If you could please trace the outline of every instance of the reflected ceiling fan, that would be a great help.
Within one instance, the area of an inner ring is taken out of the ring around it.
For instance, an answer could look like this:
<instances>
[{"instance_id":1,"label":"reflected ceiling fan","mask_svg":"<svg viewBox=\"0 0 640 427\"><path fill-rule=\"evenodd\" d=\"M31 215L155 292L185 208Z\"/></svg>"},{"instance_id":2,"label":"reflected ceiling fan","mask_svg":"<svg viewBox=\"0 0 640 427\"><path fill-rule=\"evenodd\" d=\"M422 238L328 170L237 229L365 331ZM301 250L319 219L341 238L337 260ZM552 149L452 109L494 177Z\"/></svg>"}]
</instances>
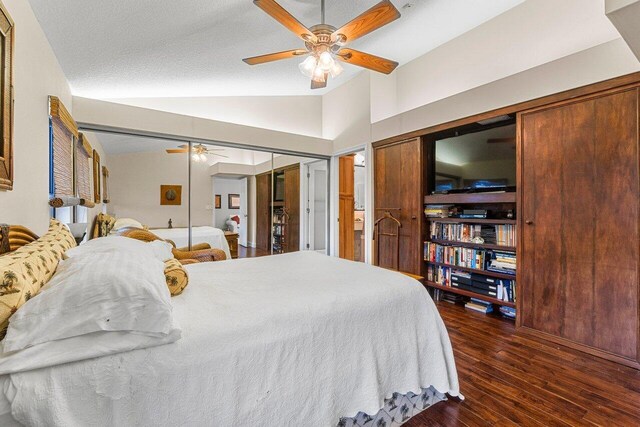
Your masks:
<instances>
[{"instance_id":1,"label":"reflected ceiling fan","mask_svg":"<svg viewBox=\"0 0 640 427\"><path fill-rule=\"evenodd\" d=\"M299 66L301 72L311 79L311 89L325 88L329 75L334 78L342 72L343 68L336 60L355 65L389 75L399 64L393 61L352 49L343 47L347 44L399 18L401 14L389 0L382 1L338 29L330 25L325 24L325 0L321 0L321 23L308 29L274 0L253 0L256 5L303 40L305 45L305 49L296 49L242 59L249 65L253 65L301 56L308 56Z\"/></svg>"},{"instance_id":2,"label":"reflected ceiling fan","mask_svg":"<svg viewBox=\"0 0 640 427\"><path fill-rule=\"evenodd\" d=\"M224 151L224 149L220 149L210 148L202 144L197 144L192 146L192 157L194 161L198 162L207 160L207 155L219 156L220 157L227 158L229 157L221 154L215 153L215 151ZM189 144L185 144L173 149L166 149L167 154L181 154L189 152Z\"/></svg>"}]
</instances>

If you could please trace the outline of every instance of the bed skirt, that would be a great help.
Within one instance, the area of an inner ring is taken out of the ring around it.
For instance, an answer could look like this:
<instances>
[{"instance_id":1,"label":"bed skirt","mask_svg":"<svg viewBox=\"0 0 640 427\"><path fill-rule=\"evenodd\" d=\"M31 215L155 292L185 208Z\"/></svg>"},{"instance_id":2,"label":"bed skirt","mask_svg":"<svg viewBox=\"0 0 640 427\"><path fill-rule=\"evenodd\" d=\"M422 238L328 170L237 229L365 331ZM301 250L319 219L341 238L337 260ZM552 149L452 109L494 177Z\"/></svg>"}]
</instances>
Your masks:
<instances>
[{"instance_id":1,"label":"bed skirt","mask_svg":"<svg viewBox=\"0 0 640 427\"><path fill-rule=\"evenodd\" d=\"M350 418L345 417L341 418L337 426L340 427L394 427L399 426L414 416L440 401L448 400L445 395L437 391L432 387L427 388L423 388L420 394L415 394L411 392L406 394L394 393L391 398L385 400L384 406L376 414L371 415L360 412L354 417Z\"/></svg>"}]
</instances>

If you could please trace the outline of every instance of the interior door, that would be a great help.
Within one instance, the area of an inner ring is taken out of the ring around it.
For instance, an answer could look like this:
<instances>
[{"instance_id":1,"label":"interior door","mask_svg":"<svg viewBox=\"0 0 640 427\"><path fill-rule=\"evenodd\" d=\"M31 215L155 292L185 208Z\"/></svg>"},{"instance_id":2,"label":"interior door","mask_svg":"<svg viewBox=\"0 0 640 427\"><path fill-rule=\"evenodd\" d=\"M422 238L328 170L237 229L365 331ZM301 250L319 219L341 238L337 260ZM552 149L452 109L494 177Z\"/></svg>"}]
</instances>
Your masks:
<instances>
[{"instance_id":1,"label":"interior door","mask_svg":"<svg viewBox=\"0 0 640 427\"><path fill-rule=\"evenodd\" d=\"M524 326L586 346L628 359L638 360L638 240L639 190L638 177L638 89L633 89L523 114L521 118L522 176L522 228L520 281L522 294L521 321Z\"/></svg>"},{"instance_id":2,"label":"interior door","mask_svg":"<svg viewBox=\"0 0 640 427\"><path fill-rule=\"evenodd\" d=\"M308 249L326 253L327 221L327 161L321 160L307 165L308 185L308 195L307 208L308 220L307 235Z\"/></svg>"},{"instance_id":3,"label":"interior door","mask_svg":"<svg viewBox=\"0 0 640 427\"><path fill-rule=\"evenodd\" d=\"M239 244L247 248L248 232L248 197L247 199L248 191L248 181L246 177L245 177L240 180L241 181L240 188L240 222L239 235Z\"/></svg>"},{"instance_id":4,"label":"interior door","mask_svg":"<svg viewBox=\"0 0 640 427\"><path fill-rule=\"evenodd\" d=\"M285 209L288 216L287 221L286 248L286 252L294 252L300 250L300 169L299 165L285 170Z\"/></svg>"},{"instance_id":5,"label":"interior door","mask_svg":"<svg viewBox=\"0 0 640 427\"><path fill-rule=\"evenodd\" d=\"M354 154L339 157L339 240L339 257L350 260L354 260L354 186Z\"/></svg>"},{"instance_id":6,"label":"interior door","mask_svg":"<svg viewBox=\"0 0 640 427\"><path fill-rule=\"evenodd\" d=\"M256 247L261 250L268 251L270 250L271 229L271 206L270 202L271 196L271 172L259 175L256 176Z\"/></svg>"},{"instance_id":7,"label":"interior door","mask_svg":"<svg viewBox=\"0 0 640 427\"><path fill-rule=\"evenodd\" d=\"M386 145L374 149L374 222L383 217L386 211L401 222L399 245L399 250L397 238L391 235L396 233L396 228L392 220L386 220L380 223L378 241L374 241L374 259L377 265L386 268L394 269L421 276L422 266L422 226L423 216L422 212L423 200L423 155L422 142L419 137L408 141Z\"/></svg>"}]
</instances>

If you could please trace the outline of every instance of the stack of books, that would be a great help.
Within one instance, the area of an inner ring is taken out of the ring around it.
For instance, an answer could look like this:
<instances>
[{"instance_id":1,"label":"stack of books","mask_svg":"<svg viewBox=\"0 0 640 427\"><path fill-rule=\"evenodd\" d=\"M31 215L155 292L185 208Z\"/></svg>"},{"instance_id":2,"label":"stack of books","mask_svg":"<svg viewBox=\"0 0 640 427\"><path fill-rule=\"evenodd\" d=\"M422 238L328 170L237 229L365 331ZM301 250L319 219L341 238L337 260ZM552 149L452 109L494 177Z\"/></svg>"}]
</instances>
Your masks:
<instances>
[{"instance_id":1,"label":"stack of books","mask_svg":"<svg viewBox=\"0 0 640 427\"><path fill-rule=\"evenodd\" d=\"M424 261L436 262L455 266L478 269L485 269L486 251L478 249L458 247L454 246L446 246L431 242L424 242Z\"/></svg>"},{"instance_id":2,"label":"stack of books","mask_svg":"<svg viewBox=\"0 0 640 427\"><path fill-rule=\"evenodd\" d=\"M495 225L495 232L496 236L495 241L497 245L516 247L516 226L512 224L505 224L503 225Z\"/></svg>"},{"instance_id":3,"label":"stack of books","mask_svg":"<svg viewBox=\"0 0 640 427\"><path fill-rule=\"evenodd\" d=\"M493 306L492 304L475 298L471 298L471 300L465 304L465 308L480 312L485 314L493 312Z\"/></svg>"},{"instance_id":4,"label":"stack of books","mask_svg":"<svg viewBox=\"0 0 640 427\"><path fill-rule=\"evenodd\" d=\"M487 270L505 274L516 275L516 256L514 252L509 252L499 251L495 250L490 253L488 258L486 270Z\"/></svg>"},{"instance_id":5,"label":"stack of books","mask_svg":"<svg viewBox=\"0 0 640 427\"><path fill-rule=\"evenodd\" d=\"M443 240L467 242L471 241L475 237L480 237L482 226L478 224L474 225L470 224L454 223L444 223L435 221L430 224L430 235L432 239Z\"/></svg>"},{"instance_id":6,"label":"stack of books","mask_svg":"<svg viewBox=\"0 0 640 427\"><path fill-rule=\"evenodd\" d=\"M441 300L445 302L447 302L451 304L461 303L465 301L465 297L464 296L451 293L447 292L443 292L443 294Z\"/></svg>"},{"instance_id":7,"label":"stack of books","mask_svg":"<svg viewBox=\"0 0 640 427\"><path fill-rule=\"evenodd\" d=\"M454 205L426 205L424 211L426 217L431 218L445 218L449 216L449 208Z\"/></svg>"},{"instance_id":8,"label":"stack of books","mask_svg":"<svg viewBox=\"0 0 640 427\"><path fill-rule=\"evenodd\" d=\"M516 309L511 307L503 306L501 306L499 310L501 314L505 317L512 319L515 319L516 315Z\"/></svg>"}]
</instances>

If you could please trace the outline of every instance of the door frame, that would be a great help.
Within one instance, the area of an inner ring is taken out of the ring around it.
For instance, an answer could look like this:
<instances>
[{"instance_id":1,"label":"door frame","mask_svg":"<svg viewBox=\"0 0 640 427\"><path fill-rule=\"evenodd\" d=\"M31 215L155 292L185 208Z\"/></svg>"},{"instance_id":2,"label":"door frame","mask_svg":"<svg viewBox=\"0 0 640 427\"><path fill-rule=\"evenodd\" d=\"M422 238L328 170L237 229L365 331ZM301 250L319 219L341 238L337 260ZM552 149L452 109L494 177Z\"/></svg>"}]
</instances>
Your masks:
<instances>
[{"instance_id":1,"label":"door frame","mask_svg":"<svg viewBox=\"0 0 640 427\"><path fill-rule=\"evenodd\" d=\"M365 235L364 244L364 262L370 264L373 262L372 254L373 244L372 238L373 234L373 218L372 216L373 208L373 147L370 143L365 143L334 152L331 160L330 177L331 175L330 194L330 220L332 226L330 232L330 256L339 257L339 226L338 222L339 212L339 157L346 155L360 153L364 151L366 179L365 180L365 216L364 231Z\"/></svg>"},{"instance_id":2,"label":"door frame","mask_svg":"<svg viewBox=\"0 0 640 427\"><path fill-rule=\"evenodd\" d=\"M326 169L322 170L326 173L327 183L328 184L330 166L328 161L315 159L301 164L301 232L301 250L311 250L310 248L315 246L314 238L310 228L315 224L314 210L311 207L311 200L315 195L315 191L311 183L310 170L311 166L320 162L326 162ZM329 209L329 186L327 185L327 196L325 208L325 217L327 220L325 226L325 242L323 253L329 254L329 224L328 220L330 212ZM306 209L310 209L309 213ZM309 244L309 249L306 248Z\"/></svg>"}]
</instances>

